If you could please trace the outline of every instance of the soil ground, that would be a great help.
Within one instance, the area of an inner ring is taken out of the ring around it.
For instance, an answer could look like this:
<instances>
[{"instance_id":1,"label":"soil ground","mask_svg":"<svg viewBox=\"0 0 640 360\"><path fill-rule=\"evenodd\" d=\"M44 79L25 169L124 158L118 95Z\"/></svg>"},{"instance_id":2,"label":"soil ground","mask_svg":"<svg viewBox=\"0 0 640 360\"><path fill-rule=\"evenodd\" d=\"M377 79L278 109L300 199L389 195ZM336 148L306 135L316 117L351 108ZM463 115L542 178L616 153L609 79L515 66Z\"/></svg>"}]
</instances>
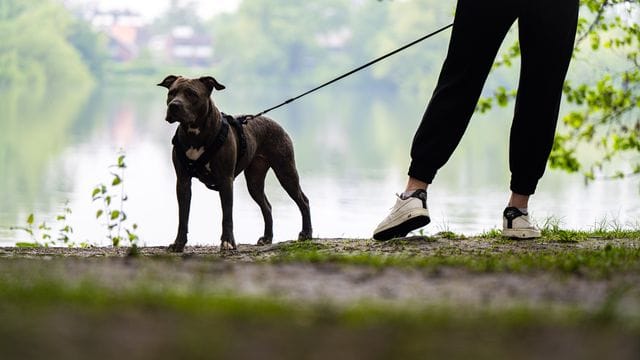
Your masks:
<instances>
[{"instance_id":1,"label":"soil ground","mask_svg":"<svg viewBox=\"0 0 640 360\"><path fill-rule=\"evenodd\" d=\"M127 248L0 248L0 352L3 358L86 357L167 358L176 356L230 358L424 358L428 357L467 358L640 358L640 239L589 238L578 241L512 241L495 238L458 238L447 236L430 238L411 238L382 243L369 240L328 239L305 242L287 242L261 247L241 244L235 252L222 252L216 247L187 247L184 254L168 254L164 248L140 248L138 257L127 256Z\"/></svg>"}]
</instances>

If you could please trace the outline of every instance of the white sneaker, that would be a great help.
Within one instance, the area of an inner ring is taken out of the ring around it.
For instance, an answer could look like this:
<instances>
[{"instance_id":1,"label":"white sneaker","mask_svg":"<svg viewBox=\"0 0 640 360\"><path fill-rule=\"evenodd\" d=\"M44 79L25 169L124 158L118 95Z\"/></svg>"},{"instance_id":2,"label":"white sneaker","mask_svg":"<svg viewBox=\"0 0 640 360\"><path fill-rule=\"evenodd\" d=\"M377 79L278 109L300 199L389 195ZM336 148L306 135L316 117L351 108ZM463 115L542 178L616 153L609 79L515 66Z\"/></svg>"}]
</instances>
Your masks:
<instances>
[{"instance_id":1,"label":"white sneaker","mask_svg":"<svg viewBox=\"0 0 640 360\"><path fill-rule=\"evenodd\" d=\"M531 223L528 214L521 212L518 208L512 207L508 207L504 210L503 217L503 228L502 235L508 237L524 239L535 238L541 237L541 231Z\"/></svg>"},{"instance_id":2,"label":"white sneaker","mask_svg":"<svg viewBox=\"0 0 640 360\"><path fill-rule=\"evenodd\" d=\"M373 238L377 240L388 240L399 237L403 237L411 231L427 225L430 221L430 219L426 203L427 194L425 190L417 190L405 199L399 196L394 207L392 208L390 213L378 226L374 231Z\"/></svg>"}]
</instances>

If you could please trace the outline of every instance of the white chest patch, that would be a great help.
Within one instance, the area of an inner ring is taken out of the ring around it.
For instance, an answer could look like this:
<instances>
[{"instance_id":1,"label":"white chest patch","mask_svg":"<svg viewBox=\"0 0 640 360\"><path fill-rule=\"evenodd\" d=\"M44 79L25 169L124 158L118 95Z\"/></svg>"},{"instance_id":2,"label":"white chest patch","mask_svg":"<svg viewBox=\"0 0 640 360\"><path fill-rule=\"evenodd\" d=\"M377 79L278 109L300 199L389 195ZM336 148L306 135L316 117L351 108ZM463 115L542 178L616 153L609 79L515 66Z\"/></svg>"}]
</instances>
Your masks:
<instances>
[{"instance_id":1,"label":"white chest patch","mask_svg":"<svg viewBox=\"0 0 640 360\"><path fill-rule=\"evenodd\" d=\"M200 129L198 128L193 128L189 127L187 130L187 133L198 135L200 134Z\"/></svg>"},{"instance_id":2,"label":"white chest patch","mask_svg":"<svg viewBox=\"0 0 640 360\"><path fill-rule=\"evenodd\" d=\"M186 152L186 157L193 161L197 160L204 152L204 147L201 147L197 149L190 147Z\"/></svg>"}]
</instances>

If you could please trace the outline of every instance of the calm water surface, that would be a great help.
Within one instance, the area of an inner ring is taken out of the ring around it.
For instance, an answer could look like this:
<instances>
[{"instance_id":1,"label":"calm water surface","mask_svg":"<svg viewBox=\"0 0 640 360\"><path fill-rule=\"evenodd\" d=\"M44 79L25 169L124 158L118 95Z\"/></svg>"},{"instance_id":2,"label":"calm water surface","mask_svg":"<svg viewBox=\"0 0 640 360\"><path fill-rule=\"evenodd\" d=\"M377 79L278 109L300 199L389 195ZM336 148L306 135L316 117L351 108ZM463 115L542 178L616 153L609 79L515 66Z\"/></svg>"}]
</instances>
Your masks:
<instances>
[{"instance_id":1,"label":"calm water surface","mask_svg":"<svg viewBox=\"0 0 640 360\"><path fill-rule=\"evenodd\" d=\"M124 178L129 199L125 207L129 218L138 223L141 242L147 245L168 245L173 241L177 227L177 206L175 196L175 178L170 159L170 139L176 127L163 121L165 91L150 86L149 91L138 93L121 90L104 90L90 94L43 94L37 106L20 104L19 95L1 104L9 110L2 121L4 131L0 136L0 196L0 245L5 247L27 239L25 235L7 229L10 225L23 224L29 213L35 212L37 221L45 220L51 223L67 201L73 212L70 220L74 229L74 241L105 245L104 232L95 219L96 204L91 203L91 191L96 184L110 180L108 166L114 162L119 148L126 150L128 168ZM404 186L410 142L424 108L424 102L408 103L393 97L338 93L328 90L271 113L293 137L302 186L310 200L315 237L367 238L395 201L395 194ZM424 231L426 235L445 230L472 235L501 226L501 212L508 197L507 138L510 120L509 110L474 118L461 145L428 192L432 222ZM565 228L589 229L609 220L623 226L638 226L640 219L639 178L616 181L598 181L586 186L581 176L549 170L531 204L532 215L541 225L548 218L558 219ZM221 214L218 195L194 180L189 244L219 244ZM266 193L273 206L275 242L296 238L302 224L298 210L270 173L268 177ZM255 243L264 229L258 206L249 198L242 175L236 180L234 216L236 242ZM215 94L214 100L223 111L230 113L248 113L260 111L297 91L281 94L267 91L251 94L233 90L232 82L227 91Z\"/></svg>"}]
</instances>

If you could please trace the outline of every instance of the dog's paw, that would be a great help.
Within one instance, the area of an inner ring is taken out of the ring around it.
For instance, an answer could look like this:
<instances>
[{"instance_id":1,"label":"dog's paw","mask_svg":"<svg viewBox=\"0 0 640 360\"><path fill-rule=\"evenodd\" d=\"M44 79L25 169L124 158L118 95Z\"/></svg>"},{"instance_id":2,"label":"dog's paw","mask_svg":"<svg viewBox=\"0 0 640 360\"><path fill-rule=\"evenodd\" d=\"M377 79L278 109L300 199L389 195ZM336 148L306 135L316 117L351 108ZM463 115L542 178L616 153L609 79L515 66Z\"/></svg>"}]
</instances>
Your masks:
<instances>
[{"instance_id":1,"label":"dog's paw","mask_svg":"<svg viewBox=\"0 0 640 360\"><path fill-rule=\"evenodd\" d=\"M298 240L311 240L312 238L312 234L311 232L307 232L303 231L299 233Z\"/></svg>"},{"instance_id":2,"label":"dog's paw","mask_svg":"<svg viewBox=\"0 0 640 360\"><path fill-rule=\"evenodd\" d=\"M225 251L236 250L236 246L230 242L225 240L224 242L223 240L220 247L221 251Z\"/></svg>"},{"instance_id":3,"label":"dog's paw","mask_svg":"<svg viewBox=\"0 0 640 360\"><path fill-rule=\"evenodd\" d=\"M180 253L184 252L185 244L175 243L174 243L167 248L167 251L173 253Z\"/></svg>"},{"instance_id":4,"label":"dog's paw","mask_svg":"<svg viewBox=\"0 0 640 360\"><path fill-rule=\"evenodd\" d=\"M272 238L262 237L260 237L257 243L258 246L260 246L272 244Z\"/></svg>"}]
</instances>

